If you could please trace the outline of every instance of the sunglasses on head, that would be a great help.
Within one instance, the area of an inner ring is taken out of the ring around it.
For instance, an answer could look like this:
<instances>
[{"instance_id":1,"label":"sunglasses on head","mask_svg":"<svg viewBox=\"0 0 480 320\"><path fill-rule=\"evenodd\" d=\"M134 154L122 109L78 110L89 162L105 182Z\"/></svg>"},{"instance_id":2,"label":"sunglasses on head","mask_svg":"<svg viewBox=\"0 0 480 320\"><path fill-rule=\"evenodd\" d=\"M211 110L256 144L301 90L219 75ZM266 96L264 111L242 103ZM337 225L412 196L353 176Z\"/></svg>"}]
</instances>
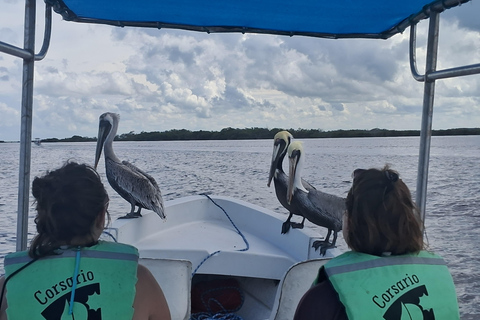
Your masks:
<instances>
[{"instance_id":1,"label":"sunglasses on head","mask_svg":"<svg viewBox=\"0 0 480 320\"><path fill-rule=\"evenodd\" d=\"M398 174L389 170L386 170L385 173L386 178L391 182L393 183L396 182L399 178ZM365 169L355 169L352 174L352 178L355 182L355 179L359 177L359 175L368 170Z\"/></svg>"}]
</instances>

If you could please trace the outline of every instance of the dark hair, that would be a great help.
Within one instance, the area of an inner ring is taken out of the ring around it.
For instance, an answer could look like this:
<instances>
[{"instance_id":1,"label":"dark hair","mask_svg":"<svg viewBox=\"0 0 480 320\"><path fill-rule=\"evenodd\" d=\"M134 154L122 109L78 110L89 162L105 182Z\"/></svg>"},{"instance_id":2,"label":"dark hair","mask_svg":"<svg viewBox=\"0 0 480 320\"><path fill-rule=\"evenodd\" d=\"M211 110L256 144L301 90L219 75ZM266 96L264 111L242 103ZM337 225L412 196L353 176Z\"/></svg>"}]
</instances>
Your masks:
<instances>
[{"instance_id":1,"label":"dark hair","mask_svg":"<svg viewBox=\"0 0 480 320\"><path fill-rule=\"evenodd\" d=\"M346 203L347 210L346 215L346 231L345 240L350 248L355 251L375 255L380 255L385 252L389 252L394 255L419 252L424 247L421 221L419 212L413 201L409 190L396 171L392 170L387 165L383 169L355 170L352 186L347 196Z\"/></svg>"},{"instance_id":2,"label":"dark hair","mask_svg":"<svg viewBox=\"0 0 480 320\"><path fill-rule=\"evenodd\" d=\"M98 216L105 210L109 199L106 191L97 172L90 166L73 162L67 162L64 166L56 170L47 172L45 176L35 178L32 185L32 193L35 198L37 215L35 221L38 234L33 238L29 253L32 258L36 258L50 254L61 244L69 244L73 238L92 235L92 229Z\"/></svg>"}]
</instances>

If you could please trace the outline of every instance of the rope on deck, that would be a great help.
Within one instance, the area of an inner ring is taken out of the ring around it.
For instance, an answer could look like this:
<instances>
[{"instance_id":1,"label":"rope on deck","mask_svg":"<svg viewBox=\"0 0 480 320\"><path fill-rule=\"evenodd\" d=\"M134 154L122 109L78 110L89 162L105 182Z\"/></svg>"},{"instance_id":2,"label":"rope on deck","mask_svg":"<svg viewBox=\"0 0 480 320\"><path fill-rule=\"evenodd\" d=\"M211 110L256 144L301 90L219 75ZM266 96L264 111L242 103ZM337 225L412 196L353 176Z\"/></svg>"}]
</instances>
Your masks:
<instances>
[{"instance_id":1,"label":"rope on deck","mask_svg":"<svg viewBox=\"0 0 480 320\"><path fill-rule=\"evenodd\" d=\"M219 313L215 314L205 313L198 313L191 315L191 316L190 320L242 320L244 319L233 313Z\"/></svg>"},{"instance_id":2,"label":"rope on deck","mask_svg":"<svg viewBox=\"0 0 480 320\"><path fill-rule=\"evenodd\" d=\"M217 204L208 194L204 193L200 195L202 195L206 196L212 203L222 210L236 231L242 238L246 245L246 247L242 249L236 250L237 251L245 251L249 250L249 245L248 241L241 231L240 231L226 211L218 204ZM201 266L202 265L211 257L222 251L218 250L208 255L195 269L192 274L192 278L193 277Z\"/></svg>"},{"instance_id":3,"label":"rope on deck","mask_svg":"<svg viewBox=\"0 0 480 320\"><path fill-rule=\"evenodd\" d=\"M102 232L102 234L105 234L103 235L108 236L113 239L114 242L118 242L114 235L111 233L107 231L106 230L105 228Z\"/></svg>"}]
</instances>

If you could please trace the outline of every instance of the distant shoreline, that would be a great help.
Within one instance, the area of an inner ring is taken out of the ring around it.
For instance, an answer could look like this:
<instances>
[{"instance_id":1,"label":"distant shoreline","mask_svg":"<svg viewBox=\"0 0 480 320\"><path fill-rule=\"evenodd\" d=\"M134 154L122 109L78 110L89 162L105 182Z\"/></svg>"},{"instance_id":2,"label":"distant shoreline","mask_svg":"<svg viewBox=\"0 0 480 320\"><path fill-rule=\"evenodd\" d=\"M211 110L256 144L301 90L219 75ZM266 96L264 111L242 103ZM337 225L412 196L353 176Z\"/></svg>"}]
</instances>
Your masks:
<instances>
[{"instance_id":1,"label":"distant shoreline","mask_svg":"<svg viewBox=\"0 0 480 320\"><path fill-rule=\"evenodd\" d=\"M174 141L197 140L240 140L271 139L278 131L285 130L278 128L271 129L261 128L251 128L241 129L228 127L218 131L192 131L184 129L179 130L177 129L160 132L157 131L136 133L132 132L122 134L115 136L115 141ZM395 137L420 136L420 130L391 130L375 128L376 129L364 130L357 129L347 130L339 130L325 131L317 129L287 129L294 137L299 139L312 138L353 138L376 137ZM457 128L451 129L432 130L432 136L437 136L480 135L480 128ZM96 141L97 137L85 137L74 135L73 137L60 139L56 138L51 138L41 139L41 142L87 142ZM0 143L17 142L19 141L0 141Z\"/></svg>"}]
</instances>

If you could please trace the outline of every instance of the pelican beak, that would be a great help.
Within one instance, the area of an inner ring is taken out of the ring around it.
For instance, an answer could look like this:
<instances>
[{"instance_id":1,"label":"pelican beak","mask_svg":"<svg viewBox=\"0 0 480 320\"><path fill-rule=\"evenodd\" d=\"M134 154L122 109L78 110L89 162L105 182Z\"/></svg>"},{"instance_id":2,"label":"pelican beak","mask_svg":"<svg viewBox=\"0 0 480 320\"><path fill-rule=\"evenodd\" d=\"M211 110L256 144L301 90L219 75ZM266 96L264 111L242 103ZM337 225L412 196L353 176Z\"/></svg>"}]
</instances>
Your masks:
<instances>
[{"instance_id":1,"label":"pelican beak","mask_svg":"<svg viewBox=\"0 0 480 320\"><path fill-rule=\"evenodd\" d=\"M106 139L111 129L111 125L108 121L100 119L99 126L98 136L97 141L95 159L95 163L94 167L96 170L101 155L103 146Z\"/></svg>"},{"instance_id":2,"label":"pelican beak","mask_svg":"<svg viewBox=\"0 0 480 320\"><path fill-rule=\"evenodd\" d=\"M290 156L289 157L289 178L287 192L287 203L290 204L292 200L294 193L294 184L297 165L299 158L299 153L295 152Z\"/></svg>"},{"instance_id":3,"label":"pelican beak","mask_svg":"<svg viewBox=\"0 0 480 320\"><path fill-rule=\"evenodd\" d=\"M273 151L271 164L269 174L267 185L269 187L270 187L272 179L273 179L278 163L279 160L281 156L283 148L281 142L280 144L281 139L276 139L274 143L274 147Z\"/></svg>"}]
</instances>

